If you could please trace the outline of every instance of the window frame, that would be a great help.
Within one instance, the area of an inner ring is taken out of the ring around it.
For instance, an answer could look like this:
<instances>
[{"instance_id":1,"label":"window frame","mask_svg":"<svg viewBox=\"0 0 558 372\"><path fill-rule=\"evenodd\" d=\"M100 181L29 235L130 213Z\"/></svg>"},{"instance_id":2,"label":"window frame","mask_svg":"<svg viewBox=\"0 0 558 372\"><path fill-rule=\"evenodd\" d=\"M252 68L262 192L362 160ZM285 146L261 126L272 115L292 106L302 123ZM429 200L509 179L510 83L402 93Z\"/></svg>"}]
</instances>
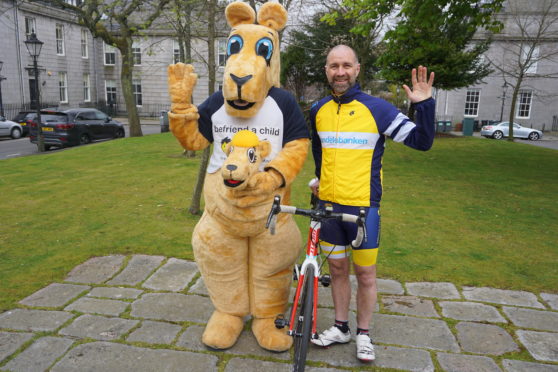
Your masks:
<instances>
[{"instance_id":1,"label":"window frame","mask_svg":"<svg viewBox=\"0 0 558 372\"><path fill-rule=\"evenodd\" d=\"M34 17L26 16L25 17L25 33L26 37L29 37L34 31L37 36L36 24L36 20Z\"/></svg>"},{"instance_id":2,"label":"window frame","mask_svg":"<svg viewBox=\"0 0 558 372\"><path fill-rule=\"evenodd\" d=\"M84 29L81 29L81 56L84 60L89 58L88 51L89 45L88 34L88 30Z\"/></svg>"},{"instance_id":3,"label":"window frame","mask_svg":"<svg viewBox=\"0 0 558 372\"><path fill-rule=\"evenodd\" d=\"M117 102L117 88L116 81L111 79L107 79L109 80L105 80L105 94L106 104L108 105L111 103L116 104ZM111 96L114 95L114 101L110 100L109 99L109 93ZM109 88L111 89L109 92ZM110 82L111 84L108 83Z\"/></svg>"},{"instance_id":4,"label":"window frame","mask_svg":"<svg viewBox=\"0 0 558 372\"><path fill-rule=\"evenodd\" d=\"M141 66L142 62L142 54L141 47L137 44L134 42L132 46L132 55L133 65L136 66Z\"/></svg>"},{"instance_id":5,"label":"window frame","mask_svg":"<svg viewBox=\"0 0 558 372\"><path fill-rule=\"evenodd\" d=\"M103 51L104 57L103 61L105 66L115 66L116 64L116 49L114 46L103 43ZM112 58L110 58L112 63L107 63L107 58L108 56L112 56Z\"/></svg>"},{"instance_id":6,"label":"window frame","mask_svg":"<svg viewBox=\"0 0 558 372\"><path fill-rule=\"evenodd\" d=\"M217 66L220 67L224 67L226 63L227 58L226 54L227 44L227 39L218 39L217 42L217 54L216 52L217 58Z\"/></svg>"},{"instance_id":7,"label":"window frame","mask_svg":"<svg viewBox=\"0 0 558 372\"><path fill-rule=\"evenodd\" d=\"M141 79L133 79L132 82L134 100L136 107L141 107L143 106L143 102L142 89Z\"/></svg>"},{"instance_id":8,"label":"window frame","mask_svg":"<svg viewBox=\"0 0 558 372\"><path fill-rule=\"evenodd\" d=\"M526 74L537 74L538 65L540 48L538 45L523 44L521 47L521 63L526 63L527 55L531 49L533 50L530 62L530 64L525 71Z\"/></svg>"},{"instance_id":9,"label":"window frame","mask_svg":"<svg viewBox=\"0 0 558 372\"><path fill-rule=\"evenodd\" d=\"M464 114L465 117L478 117L479 107L480 109L480 103L481 89L477 88L471 88L466 91L465 103ZM476 96L476 100L472 100L469 98L475 98Z\"/></svg>"},{"instance_id":10,"label":"window frame","mask_svg":"<svg viewBox=\"0 0 558 372\"><path fill-rule=\"evenodd\" d=\"M83 74L83 98L84 102L91 102L91 98L90 81L90 74L86 73L87 74Z\"/></svg>"},{"instance_id":11,"label":"window frame","mask_svg":"<svg viewBox=\"0 0 558 372\"><path fill-rule=\"evenodd\" d=\"M57 56L65 56L65 42L64 29L64 25L59 23L56 23L55 30L55 34L56 52Z\"/></svg>"},{"instance_id":12,"label":"window frame","mask_svg":"<svg viewBox=\"0 0 558 372\"><path fill-rule=\"evenodd\" d=\"M532 109L533 95L533 91L531 90L524 89L519 91L518 96L516 114L515 118L519 119L530 119L530 117ZM524 95L528 95L529 101L528 103L524 101ZM521 112L525 112L528 114L525 116L520 116Z\"/></svg>"},{"instance_id":13,"label":"window frame","mask_svg":"<svg viewBox=\"0 0 558 372\"><path fill-rule=\"evenodd\" d=\"M176 63L180 62L180 46L178 40L174 39L173 42L173 63L176 64Z\"/></svg>"},{"instance_id":14,"label":"window frame","mask_svg":"<svg viewBox=\"0 0 558 372\"><path fill-rule=\"evenodd\" d=\"M60 103L68 103L68 83L67 72L58 72L58 77L59 97Z\"/></svg>"}]
</instances>

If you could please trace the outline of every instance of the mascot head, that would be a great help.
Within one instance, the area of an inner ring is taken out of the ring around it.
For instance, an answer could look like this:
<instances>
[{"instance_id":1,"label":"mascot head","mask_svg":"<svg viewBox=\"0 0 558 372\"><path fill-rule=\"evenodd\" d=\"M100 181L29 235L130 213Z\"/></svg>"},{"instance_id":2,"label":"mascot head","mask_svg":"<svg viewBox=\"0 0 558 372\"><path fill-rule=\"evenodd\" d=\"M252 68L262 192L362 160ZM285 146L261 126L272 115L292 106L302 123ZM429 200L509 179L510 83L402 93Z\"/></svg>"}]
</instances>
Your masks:
<instances>
[{"instance_id":1,"label":"mascot head","mask_svg":"<svg viewBox=\"0 0 558 372\"><path fill-rule=\"evenodd\" d=\"M246 118L254 116L259 110L268 94L269 89L273 86L279 87L280 81L280 66L279 31L285 27L287 20L287 12L283 6L278 3L267 2L260 7L257 16L257 25L255 12L248 4L241 2L233 2L227 6L225 12L227 21L232 29L228 39L226 50L227 60L224 73L223 90L226 111L229 115Z\"/></svg>"},{"instance_id":2,"label":"mascot head","mask_svg":"<svg viewBox=\"0 0 558 372\"><path fill-rule=\"evenodd\" d=\"M243 130L236 133L230 142L225 145L225 153L228 155L221 169L221 173L224 181L224 185L228 188L240 190L246 187L246 180L255 173L259 171L259 167L262 161L271 152L271 144L267 141L260 141L255 133L249 130Z\"/></svg>"}]
</instances>

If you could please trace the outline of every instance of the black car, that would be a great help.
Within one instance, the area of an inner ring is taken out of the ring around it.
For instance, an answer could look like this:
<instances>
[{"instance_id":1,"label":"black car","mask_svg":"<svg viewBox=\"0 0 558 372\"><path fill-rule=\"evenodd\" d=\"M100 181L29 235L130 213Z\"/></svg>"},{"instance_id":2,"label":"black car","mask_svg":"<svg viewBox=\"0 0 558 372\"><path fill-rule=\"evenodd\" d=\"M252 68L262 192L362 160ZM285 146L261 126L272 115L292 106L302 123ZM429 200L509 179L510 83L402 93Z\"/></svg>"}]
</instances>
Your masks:
<instances>
[{"instance_id":1,"label":"black car","mask_svg":"<svg viewBox=\"0 0 558 372\"><path fill-rule=\"evenodd\" d=\"M41 111L41 124L45 147L47 150L51 147L67 147L85 144L98 140L118 138L124 137L125 133L123 125L97 109L85 108L71 109L63 111L55 111L45 110ZM37 131L36 114L31 121L30 141L35 144L38 142L37 137Z\"/></svg>"},{"instance_id":2,"label":"black car","mask_svg":"<svg viewBox=\"0 0 558 372\"><path fill-rule=\"evenodd\" d=\"M25 136L29 134L30 129L27 121L31 119L36 115L36 111L21 111L11 120L21 125L23 131L22 135Z\"/></svg>"}]
</instances>

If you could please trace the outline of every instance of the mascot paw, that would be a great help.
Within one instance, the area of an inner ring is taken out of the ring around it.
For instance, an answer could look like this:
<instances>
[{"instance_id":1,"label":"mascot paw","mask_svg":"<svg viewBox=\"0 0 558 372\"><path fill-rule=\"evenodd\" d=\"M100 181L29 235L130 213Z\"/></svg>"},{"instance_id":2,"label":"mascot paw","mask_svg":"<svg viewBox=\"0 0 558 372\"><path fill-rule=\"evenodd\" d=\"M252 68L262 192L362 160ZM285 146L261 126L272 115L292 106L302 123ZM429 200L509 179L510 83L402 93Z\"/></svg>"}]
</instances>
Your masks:
<instances>
[{"instance_id":1,"label":"mascot paw","mask_svg":"<svg viewBox=\"0 0 558 372\"><path fill-rule=\"evenodd\" d=\"M252 331L261 347L270 351L281 352L289 350L292 345L293 341L292 337L287 335L284 330L277 329L274 323L274 319L270 318L259 319L255 318L252 323Z\"/></svg>"},{"instance_id":2,"label":"mascot paw","mask_svg":"<svg viewBox=\"0 0 558 372\"><path fill-rule=\"evenodd\" d=\"M243 328L244 324L242 317L235 316L220 312L216 310L212 315L206 327L202 337L202 342L209 347L215 349L226 349L232 347L238 338Z\"/></svg>"},{"instance_id":3,"label":"mascot paw","mask_svg":"<svg viewBox=\"0 0 558 372\"><path fill-rule=\"evenodd\" d=\"M197 74L195 74L192 65L180 63L168 66L168 84L171 101L171 110L172 112L181 114L186 112L191 106L192 108L191 99L192 93L197 81Z\"/></svg>"},{"instance_id":4,"label":"mascot paw","mask_svg":"<svg viewBox=\"0 0 558 372\"><path fill-rule=\"evenodd\" d=\"M270 169L264 172L259 172L251 176L248 182L248 188L251 189L253 194L267 194L271 193L279 188L283 183L283 178L275 169Z\"/></svg>"}]
</instances>

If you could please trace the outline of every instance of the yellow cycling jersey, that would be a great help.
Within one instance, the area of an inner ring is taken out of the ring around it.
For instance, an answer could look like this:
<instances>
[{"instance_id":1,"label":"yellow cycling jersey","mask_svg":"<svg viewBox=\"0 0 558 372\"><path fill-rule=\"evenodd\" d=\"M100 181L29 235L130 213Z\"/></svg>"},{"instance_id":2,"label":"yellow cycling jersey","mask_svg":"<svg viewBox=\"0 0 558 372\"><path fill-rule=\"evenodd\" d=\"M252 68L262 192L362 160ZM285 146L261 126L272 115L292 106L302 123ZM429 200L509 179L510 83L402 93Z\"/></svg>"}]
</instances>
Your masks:
<instances>
[{"instance_id":1,"label":"yellow cycling jersey","mask_svg":"<svg viewBox=\"0 0 558 372\"><path fill-rule=\"evenodd\" d=\"M386 135L415 149L426 150L430 148L434 135L434 101L430 99L419 104L417 108L419 125L414 123L388 102L361 92L357 84L341 97L329 96L321 100L311 108L310 119L313 131L313 139L312 148L316 165L316 174L320 180L319 195L321 200L352 206L379 206L382 193L382 160Z\"/></svg>"}]
</instances>

